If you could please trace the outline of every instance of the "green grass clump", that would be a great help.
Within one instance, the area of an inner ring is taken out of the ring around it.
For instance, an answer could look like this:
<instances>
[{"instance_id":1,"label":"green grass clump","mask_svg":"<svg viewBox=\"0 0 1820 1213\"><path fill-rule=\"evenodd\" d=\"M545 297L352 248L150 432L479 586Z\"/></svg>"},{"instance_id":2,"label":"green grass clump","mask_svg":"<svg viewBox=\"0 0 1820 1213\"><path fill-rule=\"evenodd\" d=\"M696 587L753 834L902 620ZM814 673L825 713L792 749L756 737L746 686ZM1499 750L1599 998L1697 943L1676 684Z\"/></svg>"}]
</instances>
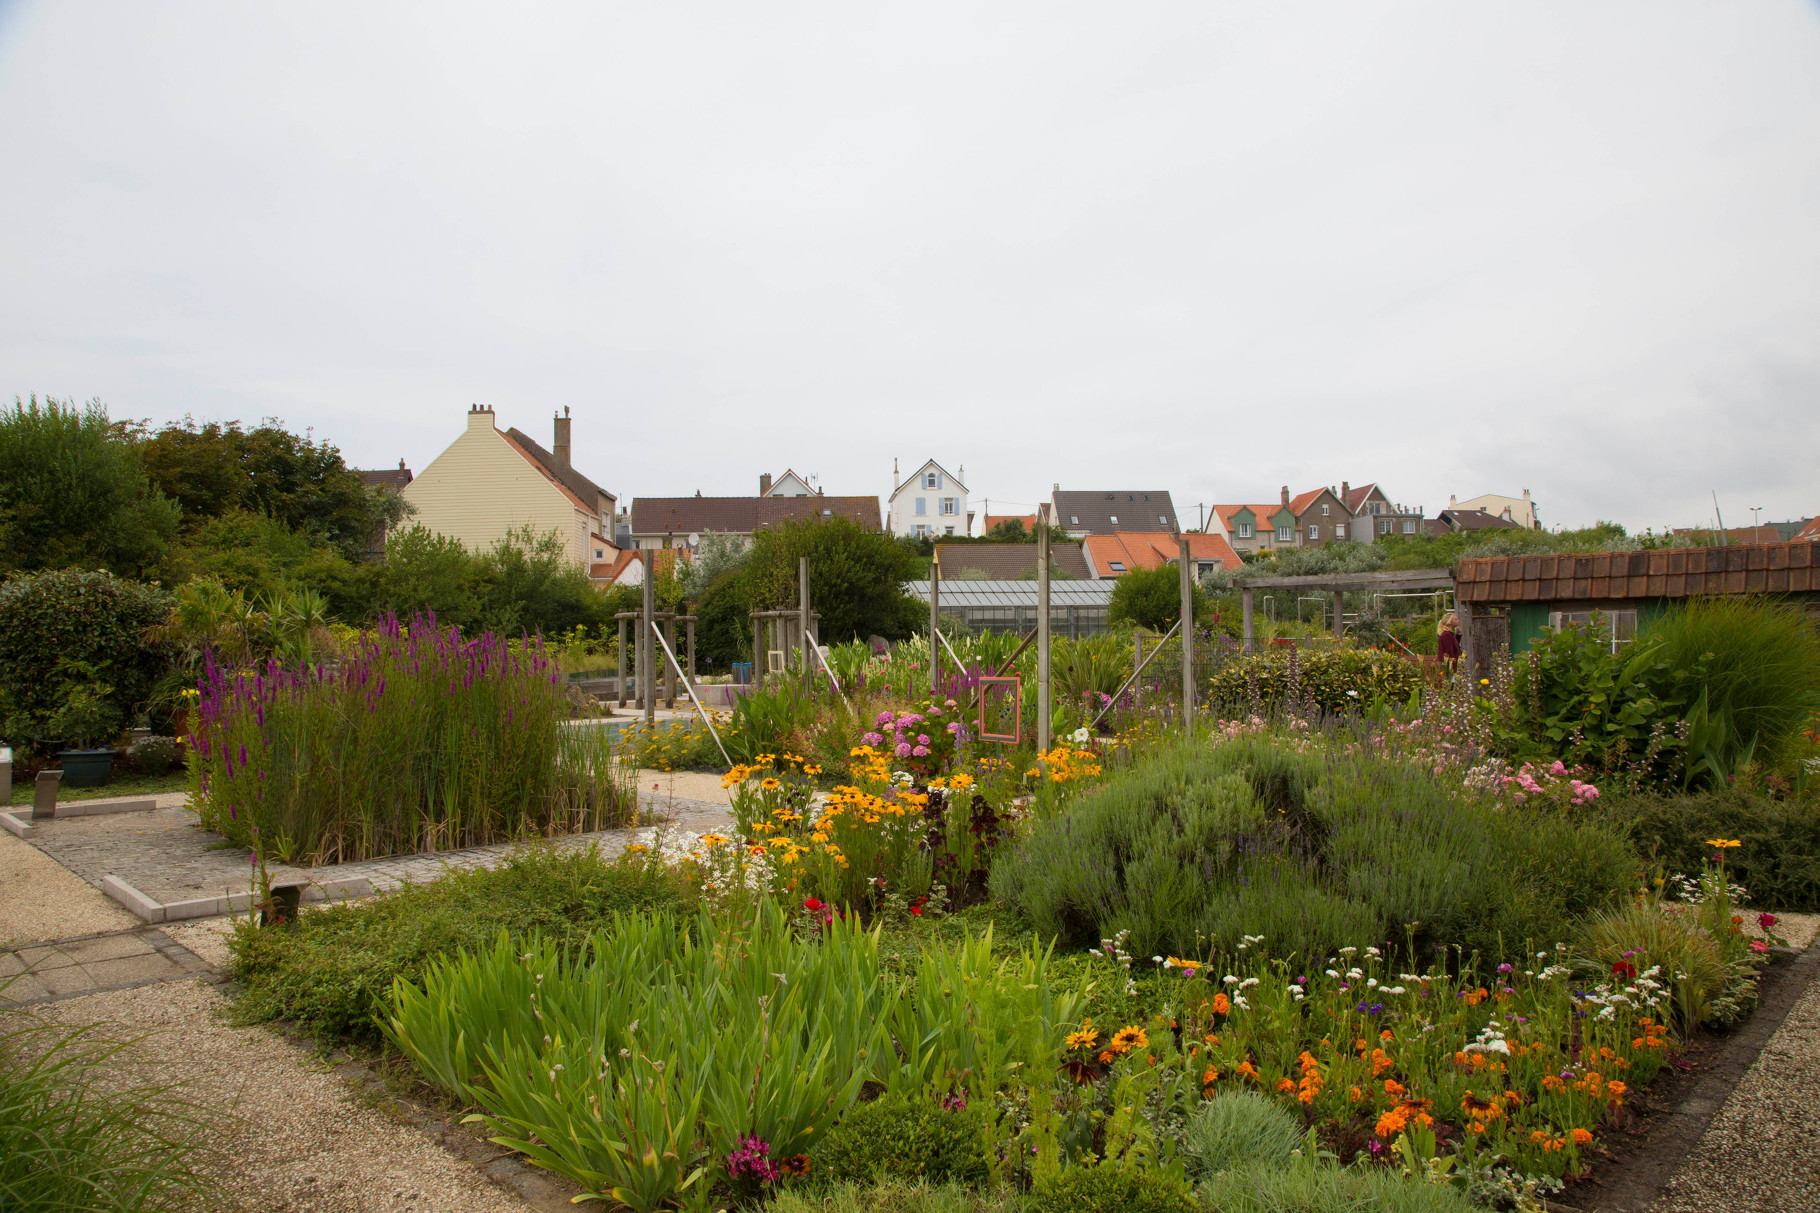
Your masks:
<instances>
[{"instance_id":1,"label":"green grass clump","mask_svg":"<svg viewBox=\"0 0 1820 1213\"><path fill-rule=\"evenodd\" d=\"M890 1183L871 1185L840 1183L824 1188L786 1189L765 1206L768 1213L1023 1213L1022 1196L1007 1188L986 1192L954 1184L936 1186Z\"/></svg>"},{"instance_id":2,"label":"green grass clump","mask_svg":"<svg viewBox=\"0 0 1820 1213\"><path fill-rule=\"evenodd\" d=\"M1303 1142L1302 1123L1280 1103L1252 1090L1223 1091L1199 1106L1190 1117L1179 1141L1188 1161L1190 1174L1197 1177L1260 1163L1282 1164Z\"/></svg>"},{"instance_id":3,"label":"green grass clump","mask_svg":"<svg viewBox=\"0 0 1820 1213\"><path fill-rule=\"evenodd\" d=\"M1196 1190L1203 1208L1226 1213L1353 1213L1367 1209L1375 1213L1470 1213L1479 1207L1454 1187L1419 1182L1384 1169L1346 1168L1299 1159L1288 1166L1264 1164L1218 1173Z\"/></svg>"},{"instance_id":4,"label":"green grass clump","mask_svg":"<svg viewBox=\"0 0 1820 1213\"><path fill-rule=\"evenodd\" d=\"M515 937L535 931L557 940L580 935L609 924L615 912L693 903L693 892L675 873L643 856L602 857L595 847L571 848L535 844L515 852L501 867L490 870L449 870L439 878L346 906L306 908L292 927L266 930L242 920L230 940L232 975L244 988L234 1013L245 1023L289 1018L317 1036L319 1043L377 1043L381 1036L374 1018L384 1009L395 979L416 982L431 959L490 944L502 929Z\"/></svg>"},{"instance_id":5,"label":"green grass clump","mask_svg":"<svg viewBox=\"0 0 1820 1213\"><path fill-rule=\"evenodd\" d=\"M59 1213L145 1213L191 1207L207 1190L190 1164L205 1125L194 1110L161 1087L104 1088L95 1081L107 1073L124 1044L99 1039L90 1027L72 1029L11 1015L0 1033L0 1210L55 1210Z\"/></svg>"},{"instance_id":6,"label":"green grass clump","mask_svg":"<svg viewBox=\"0 0 1820 1213\"><path fill-rule=\"evenodd\" d=\"M1183 743L1148 756L1061 814L1042 823L992 871L992 892L1026 914L1038 935L1089 947L1126 929L1133 954L1204 955L1208 943L1232 949L1245 934L1264 936L1271 953L1312 955L1337 946L1415 939L1418 949L1457 945L1489 957L1521 952L1527 940L1560 941L1579 917L1618 902L1637 874L1634 858L1618 832L1594 822L1516 811L1491 813L1465 801L1456 783L1418 767L1361 753L1305 752L1282 740L1259 737L1213 744Z\"/></svg>"},{"instance_id":7,"label":"green grass clump","mask_svg":"<svg viewBox=\"0 0 1820 1213\"><path fill-rule=\"evenodd\" d=\"M853 1106L816 1148L812 1173L833 1181L881 1181L978 1183L988 1175L993 1126L976 1104L947 1109L928 1099L887 1094L878 1100Z\"/></svg>"},{"instance_id":8,"label":"green grass clump","mask_svg":"<svg viewBox=\"0 0 1820 1213\"><path fill-rule=\"evenodd\" d=\"M1187 1184L1158 1172L1114 1162L1103 1162L1095 1166L1073 1166L1054 1179L1036 1186L1027 1203L1028 1213L1200 1213Z\"/></svg>"}]
</instances>

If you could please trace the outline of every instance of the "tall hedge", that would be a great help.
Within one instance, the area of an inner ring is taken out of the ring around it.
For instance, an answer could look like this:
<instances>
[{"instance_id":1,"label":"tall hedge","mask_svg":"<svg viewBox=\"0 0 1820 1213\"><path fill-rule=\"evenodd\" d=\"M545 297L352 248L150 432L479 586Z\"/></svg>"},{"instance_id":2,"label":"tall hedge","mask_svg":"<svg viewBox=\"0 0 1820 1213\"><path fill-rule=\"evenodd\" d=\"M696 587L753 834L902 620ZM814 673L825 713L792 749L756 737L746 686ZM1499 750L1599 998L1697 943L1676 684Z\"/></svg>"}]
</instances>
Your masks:
<instances>
[{"instance_id":1,"label":"tall hedge","mask_svg":"<svg viewBox=\"0 0 1820 1213\"><path fill-rule=\"evenodd\" d=\"M15 579L0 585L0 728L8 743L26 748L46 739L45 725L58 708L65 683L99 681L113 686L112 702L129 716L149 697L154 682L172 661L170 645L147 638L147 631L168 619L171 598L158 587L100 572L61 570Z\"/></svg>"},{"instance_id":2,"label":"tall hedge","mask_svg":"<svg viewBox=\"0 0 1820 1213\"><path fill-rule=\"evenodd\" d=\"M1227 663L1212 678L1209 694L1222 709L1243 708L1249 701L1254 683L1261 706L1272 707L1287 697L1299 702L1310 698L1323 709L1331 712L1357 711L1380 697L1392 703L1402 703L1422 686L1422 669L1416 662L1384 650L1319 650L1294 654L1293 679L1290 650L1284 648L1248 655Z\"/></svg>"}]
</instances>

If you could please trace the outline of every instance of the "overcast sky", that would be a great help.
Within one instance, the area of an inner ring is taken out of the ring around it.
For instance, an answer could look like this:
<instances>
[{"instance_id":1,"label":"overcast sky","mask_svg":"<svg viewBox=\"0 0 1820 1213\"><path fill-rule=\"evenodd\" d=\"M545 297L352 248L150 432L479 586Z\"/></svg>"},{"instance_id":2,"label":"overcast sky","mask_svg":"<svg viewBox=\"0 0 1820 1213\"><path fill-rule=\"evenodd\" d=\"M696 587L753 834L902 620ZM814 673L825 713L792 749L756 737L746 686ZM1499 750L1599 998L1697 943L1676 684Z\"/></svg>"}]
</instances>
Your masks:
<instances>
[{"instance_id":1,"label":"overcast sky","mask_svg":"<svg viewBox=\"0 0 1820 1213\"><path fill-rule=\"evenodd\" d=\"M553 410L572 408L577 466L620 496L752 493L760 471L816 473L828 493L889 494L892 463L936 458L999 509L1064 488L1168 488L1188 519L1199 502L1275 500L1278 488L1376 480L1407 505L1531 488L1549 525L1616 518L1635 528L1706 522L1715 488L1729 525L1820 512L1820 4L1790 0L1614 3L762 4L529 5L0 3L0 392L103 399L115 417L278 418L336 442L354 465L425 467L456 435L475 400L547 443Z\"/></svg>"}]
</instances>

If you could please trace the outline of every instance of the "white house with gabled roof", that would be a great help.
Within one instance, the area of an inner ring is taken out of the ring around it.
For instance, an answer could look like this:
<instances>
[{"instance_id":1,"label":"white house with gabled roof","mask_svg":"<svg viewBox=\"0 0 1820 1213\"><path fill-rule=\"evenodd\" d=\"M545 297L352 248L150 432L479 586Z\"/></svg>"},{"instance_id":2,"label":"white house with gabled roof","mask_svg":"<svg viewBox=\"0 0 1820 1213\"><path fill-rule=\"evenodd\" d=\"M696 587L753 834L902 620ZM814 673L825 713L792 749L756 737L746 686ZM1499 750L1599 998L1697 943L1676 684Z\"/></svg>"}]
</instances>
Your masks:
<instances>
[{"instance_id":1,"label":"white house with gabled roof","mask_svg":"<svg viewBox=\"0 0 1820 1213\"><path fill-rule=\"evenodd\" d=\"M970 507L968 490L964 482L964 466L959 468L959 474L951 473L931 459L909 477L902 479L894 459L894 488L887 506L886 530L893 535L920 537L970 536L974 513Z\"/></svg>"}]
</instances>

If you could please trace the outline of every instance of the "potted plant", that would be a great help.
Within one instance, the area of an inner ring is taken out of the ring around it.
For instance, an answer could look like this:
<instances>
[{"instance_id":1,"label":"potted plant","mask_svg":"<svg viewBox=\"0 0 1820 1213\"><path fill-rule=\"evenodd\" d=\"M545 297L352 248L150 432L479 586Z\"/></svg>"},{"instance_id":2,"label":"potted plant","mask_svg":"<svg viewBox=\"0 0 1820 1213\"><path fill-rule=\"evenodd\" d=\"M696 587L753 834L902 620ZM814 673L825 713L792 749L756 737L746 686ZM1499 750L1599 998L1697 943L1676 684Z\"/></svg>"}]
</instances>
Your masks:
<instances>
[{"instance_id":1,"label":"potted plant","mask_svg":"<svg viewBox=\"0 0 1820 1213\"><path fill-rule=\"evenodd\" d=\"M69 787L101 786L110 779L114 753L111 743L120 731L124 714L111 702L112 687L98 682L76 683L65 683L63 704L51 717L47 730L51 736L63 740L69 747L55 752L63 771L62 785Z\"/></svg>"}]
</instances>

